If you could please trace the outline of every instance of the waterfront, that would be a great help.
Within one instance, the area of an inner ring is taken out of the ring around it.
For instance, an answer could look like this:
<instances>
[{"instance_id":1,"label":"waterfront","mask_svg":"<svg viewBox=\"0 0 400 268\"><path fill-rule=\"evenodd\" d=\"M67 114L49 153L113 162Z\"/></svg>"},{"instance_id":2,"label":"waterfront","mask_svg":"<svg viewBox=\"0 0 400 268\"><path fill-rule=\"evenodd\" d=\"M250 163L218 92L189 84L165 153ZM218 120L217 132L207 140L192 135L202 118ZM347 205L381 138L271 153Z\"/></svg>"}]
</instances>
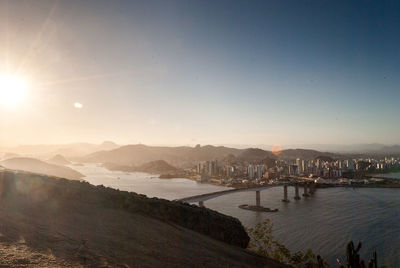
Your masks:
<instances>
[{"instance_id":1,"label":"waterfront","mask_svg":"<svg viewBox=\"0 0 400 268\"><path fill-rule=\"evenodd\" d=\"M95 164L87 164L83 166L69 166L72 168L80 172L86 176L83 179L94 185L100 185L126 191L131 191L146 195L149 197L157 197L171 200L199 194L208 193L229 189L228 187L225 187L208 184L201 184L196 182L196 181L183 178L165 179L159 179L157 175L139 172L132 172L130 173L118 171L110 171L102 167Z\"/></svg>"},{"instance_id":2,"label":"waterfront","mask_svg":"<svg viewBox=\"0 0 400 268\"><path fill-rule=\"evenodd\" d=\"M400 220L400 200L399 189L349 188L336 188L318 189L313 197L294 202L294 189L289 187L290 203L281 203L283 191L282 186L261 191L261 205L272 208L279 208L279 213L266 213L243 210L237 207L242 204L255 204L255 192L243 192L222 196L205 202L205 206L223 213L239 218L245 226L251 227L269 217L274 225L274 235L293 251L310 247L314 252L322 255L335 267L335 260L338 256L344 261L345 245L351 239L357 242L360 240L364 243L361 251L363 258L369 258L373 250L377 250L380 263L384 263L389 267L398 267L400 263L400 228L398 224ZM97 185L101 184L122 190L133 191L151 196L173 199L204 193L228 189L224 187L205 184L199 184L194 181L185 179L159 179L152 175L144 173L136 173L112 172L94 165L80 167L72 166L87 176L84 179L93 184Z\"/></svg>"},{"instance_id":3,"label":"waterfront","mask_svg":"<svg viewBox=\"0 0 400 268\"><path fill-rule=\"evenodd\" d=\"M396 179L400 179L400 172L395 172L391 173L377 174L372 175L372 176L381 178Z\"/></svg>"}]
</instances>

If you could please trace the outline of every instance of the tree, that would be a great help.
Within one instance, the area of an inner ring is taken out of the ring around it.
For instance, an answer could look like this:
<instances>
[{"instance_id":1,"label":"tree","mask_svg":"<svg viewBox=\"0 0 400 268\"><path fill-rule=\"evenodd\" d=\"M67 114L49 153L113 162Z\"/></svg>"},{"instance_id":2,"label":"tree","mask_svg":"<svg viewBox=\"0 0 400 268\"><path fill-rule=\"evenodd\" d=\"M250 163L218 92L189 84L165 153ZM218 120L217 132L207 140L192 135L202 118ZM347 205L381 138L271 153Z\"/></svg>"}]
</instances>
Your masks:
<instances>
[{"instance_id":1,"label":"tree","mask_svg":"<svg viewBox=\"0 0 400 268\"><path fill-rule=\"evenodd\" d=\"M362 245L360 241L355 249L353 242L354 241L350 241L347 245L346 250L346 260L347 264L346 267L349 268L378 268L376 250L374 253L373 251L373 256L370 260L366 266L365 262L360 258L360 256L358 252L360 251ZM341 264L340 260L338 260L339 267L341 268L345 268L345 266Z\"/></svg>"},{"instance_id":2,"label":"tree","mask_svg":"<svg viewBox=\"0 0 400 268\"><path fill-rule=\"evenodd\" d=\"M314 254L311 249L307 249L305 252L301 251L296 252L292 255L289 249L288 249L282 244L274 238L272 234L272 230L273 226L268 218L265 222L257 224L254 228L246 229L251 239L249 244L248 249L259 254L276 260L280 262L292 265L299 268L319 268L328 267L328 265L321 257Z\"/></svg>"},{"instance_id":3,"label":"tree","mask_svg":"<svg viewBox=\"0 0 400 268\"><path fill-rule=\"evenodd\" d=\"M273 225L268 218L265 222L257 224L254 228L246 229L250 237L250 241L248 249L259 254L276 260L282 263L289 264L297 268L325 268L329 267L328 263L319 256L316 256L311 249L307 249L305 252L299 251L292 255L287 248L273 237L272 232ZM347 245L346 250L346 265L343 265L341 261L337 258L339 268L378 268L377 255L374 251L372 257L367 264L361 259L359 253L362 244L359 242L356 248L351 240ZM384 268L385 266L380 267Z\"/></svg>"}]
</instances>

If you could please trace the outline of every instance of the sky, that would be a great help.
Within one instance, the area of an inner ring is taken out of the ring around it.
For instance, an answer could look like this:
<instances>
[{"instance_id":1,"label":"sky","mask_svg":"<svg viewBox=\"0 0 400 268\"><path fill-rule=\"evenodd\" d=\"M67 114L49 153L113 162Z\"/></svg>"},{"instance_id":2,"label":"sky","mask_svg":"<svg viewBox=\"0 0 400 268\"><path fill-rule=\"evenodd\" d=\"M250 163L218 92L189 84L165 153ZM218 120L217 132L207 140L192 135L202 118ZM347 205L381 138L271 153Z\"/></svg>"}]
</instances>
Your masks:
<instances>
[{"instance_id":1,"label":"sky","mask_svg":"<svg viewBox=\"0 0 400 268\"><path fill-rule=\"evenodd\" d=\"M218 144L301 144L400 143L399 105L400 95L400 1L305 1L256 1L195 1L191 0L173 1L121 1L38 0L34 1L0 0L0 77L12 75L25 80L25 96L13 105L0 105L0 144L19 144L116 141L121 144L134 143L173 145ZM0 88L0 100L7 91Z\"/></svg>"}]
</instances>

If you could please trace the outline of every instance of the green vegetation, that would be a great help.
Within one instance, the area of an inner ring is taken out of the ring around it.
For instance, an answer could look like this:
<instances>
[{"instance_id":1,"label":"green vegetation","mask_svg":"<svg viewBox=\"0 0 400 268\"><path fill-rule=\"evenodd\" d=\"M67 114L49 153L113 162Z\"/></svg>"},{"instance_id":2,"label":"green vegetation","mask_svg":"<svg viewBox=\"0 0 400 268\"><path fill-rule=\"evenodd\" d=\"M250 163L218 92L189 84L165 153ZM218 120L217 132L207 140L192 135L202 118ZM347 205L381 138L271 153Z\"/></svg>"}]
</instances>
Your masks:
<instances>
[{"instance_id":1,"label":"green vegetation","mask_svg":"<svg viewBox=\"0 0 400 268\"><path fill-rule=\"evenodd\" d=\"M346 267L349 268L378 268L376 250L373 254L373 258L369 261L367 266L366 266L364 261L361 259L359 254L358 253L361 248L361 242L358 243L357 248L355 248L353 243L354 242L350 241L347 246L346 249L346 255L347 263ZM341 264L339 260L338 259L339 267L341 268L345 268L345 266Z\"/></svg>"},{"instance_id":2,"label":"green vegetation","mask_svg":"<svg viewBox=\"0 0 400 268\"><path fill-rule=\"evenodd\" d=\"M282 263L289 264L297 268L325 268L329 267L328 263L319 256L316 256L310 248L305 251L299 251L293 254L282 244L273 237L272 232L273 225L268 218L265 222L257 224L254 228L246 229L250 237L250 241L248 249L256 253L276 260ZM366 266L365 262L360 257L359 252L361 248L361 243L360 241L355 249L353 242L351 241L347 244L346 251L346 265L343 265L339 259L337 259L340 268L378 268L377 255L374 251L373 255ZM384 266L380 267L384 268Z\"/></svg>"},{"instance_id":3,"label":"green vegetation","mask_svg":"<svg viewBox=\"0 0 400 268\"><path fill-rule=\"evenodd\" d=\"M257 224L254 228L246 229L250 237L250 241L248 249L256 253L267 257L272 258L282 263L289 264L295 267L300 268L308 268L317 267L319 268L328 267L328 264L318 255L317 257L310 248L305 251L299 251L293 254L291 254L290 250L274 238L272 234L272 229L273 225L268 218L265 222Z\"/></svg>"}]
</instances>

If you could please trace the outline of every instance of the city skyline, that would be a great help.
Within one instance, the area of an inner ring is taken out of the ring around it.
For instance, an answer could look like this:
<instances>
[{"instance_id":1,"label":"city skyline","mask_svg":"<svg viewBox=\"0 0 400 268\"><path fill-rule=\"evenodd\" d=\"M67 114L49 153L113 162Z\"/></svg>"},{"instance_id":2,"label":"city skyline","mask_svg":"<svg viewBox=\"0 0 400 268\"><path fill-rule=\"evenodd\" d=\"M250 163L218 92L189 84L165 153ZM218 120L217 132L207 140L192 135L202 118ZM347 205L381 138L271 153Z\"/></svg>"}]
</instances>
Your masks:
<instances>
[{"instance_id":1,"label":"city skyline","mask_svg":"<svg viewBox=\"0 0 400 268\"><path fill-rule=\"evenodd\" d=\"M294 144L360 144L369 143L400 144L398 119L399 79L398 75L400 23L398 16L400 4L392 1L368 2L355 1L347 2L309 1L305 2L253 1L250 6L244 1L120 1L120 5L113 5L106 1L52 1L43 0L32 3L21 1L1 1L0 77L10 73L25 78L27 86L25 97L15 106L4 103L0 107L0 145L28 144L114 141L120 144L186 145L203 144L289 145Z\"/></svg>"}]
</instances>

